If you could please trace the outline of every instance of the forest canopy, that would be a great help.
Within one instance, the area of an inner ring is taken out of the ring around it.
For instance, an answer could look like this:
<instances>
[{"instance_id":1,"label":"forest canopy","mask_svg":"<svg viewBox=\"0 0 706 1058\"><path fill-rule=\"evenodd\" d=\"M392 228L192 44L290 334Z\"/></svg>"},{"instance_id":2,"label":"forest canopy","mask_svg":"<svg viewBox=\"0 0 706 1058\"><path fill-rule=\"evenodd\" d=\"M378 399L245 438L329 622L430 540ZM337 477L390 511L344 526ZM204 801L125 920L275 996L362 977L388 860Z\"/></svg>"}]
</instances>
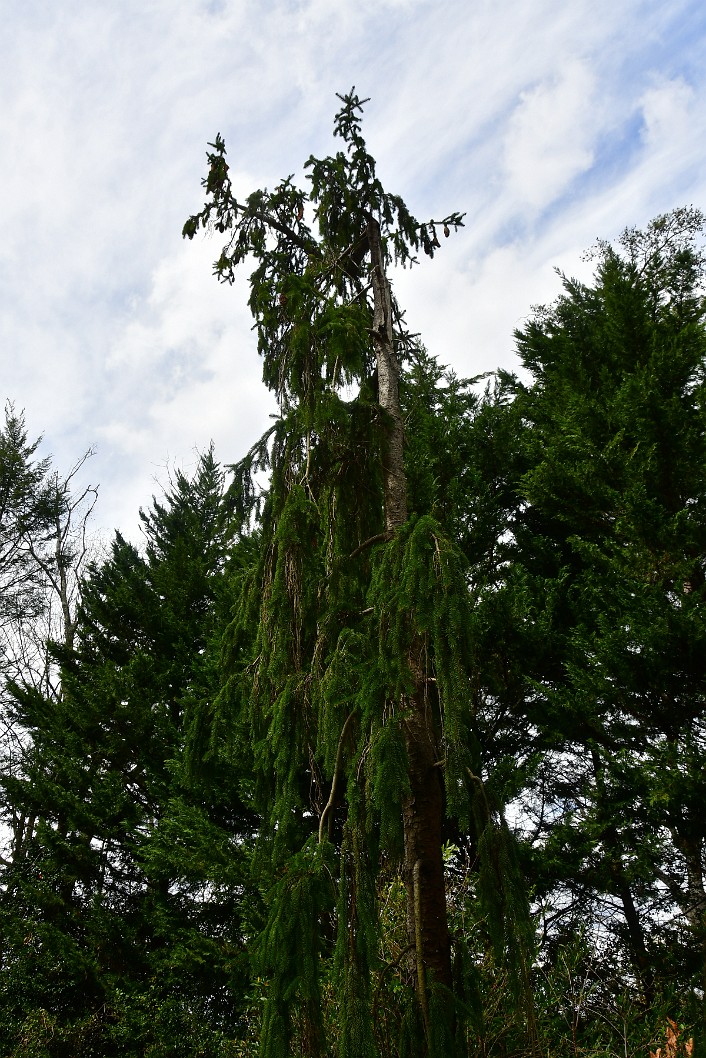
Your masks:
<instances>
[{"instance_id":1,"label":"forest canopy","mask_svg":"<svg viewBox=\"0 0 706 1058\"><path fill-rule=\"evenodd\" d=\"M224 242L214 272L225 283L246 268L264 384L277 399L278 415L254 448L226 467L207 449L191 477L178 471L141 517L142 546L116 535L106 553L91 552L86 528L95 492L75 493L75 467L63 480L29 438L24 419L9 405L0 438L1 698L0 1057L229 1055L445 1058L703 1054L706 1046L706 778L706 368L704 215L683 207L592 248L593 279L561 278L561 294L515 333L519 371L466 380L449 371L409 332L393 289L394 268L435 256L464 225L459 211L420 221L381 182L362 134L362 101L351 91L335 116L336 154L307 160L303 188L291 177L240 200L233 193L223 138L208 145L204 208L184 224L187 239L206 229Z\"/></svg>"}]
</instances>

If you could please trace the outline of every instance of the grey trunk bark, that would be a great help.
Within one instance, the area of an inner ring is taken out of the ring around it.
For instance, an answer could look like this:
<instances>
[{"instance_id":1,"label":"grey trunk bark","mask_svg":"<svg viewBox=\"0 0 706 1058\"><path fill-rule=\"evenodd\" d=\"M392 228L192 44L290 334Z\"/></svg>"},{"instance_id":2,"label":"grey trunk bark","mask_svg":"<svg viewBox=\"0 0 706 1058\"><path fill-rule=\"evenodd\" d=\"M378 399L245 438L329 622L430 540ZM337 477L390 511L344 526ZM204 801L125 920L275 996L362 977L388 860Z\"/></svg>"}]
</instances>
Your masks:
<instances>
[{"instance_id":1,"label":"grey trunk bark","mask_svg":"<svg viewBox=\"0 0 706 1058\"><path fill-rule=\"evenodd\" d=\"M404 728L411 790L403 805L404 857L408 939L413 955L413 969L418 998L428 1034L429 1025L428 986L433 981L452 988L451 961L442 850L443 792L432 716L427 706L422 675L418 674L414 691L406 703L407 717ZM385 440L382 456L384 480L384 511L386 532L392 533L407 521L407 490L403 448L404 434L399 395L399 367L394 347L391 290L386 276L379 225L371 216L368 221L368 239L371 259L374 302L373 337L377 360L379 403L384 416Z\"/></svg>"},{"instance_id":2,"label":"grey trunk bark","mask_svg":"<svg viewBox=\"0 0 706 1058\"><path fill-rule=\"evenodd\" d=\"M392 319L392 303L389 282L386 277L379 225L371 216L368 221L368 239L371 258L373 293L374 297L373 338L377 360L379 403L385 418L385 442L382 455L384 482L385 529L389 532L395 532L407 519L407 494L403 444L404 435L399 396L399 369L394 346Z\"/></svg>"}]
</instances>

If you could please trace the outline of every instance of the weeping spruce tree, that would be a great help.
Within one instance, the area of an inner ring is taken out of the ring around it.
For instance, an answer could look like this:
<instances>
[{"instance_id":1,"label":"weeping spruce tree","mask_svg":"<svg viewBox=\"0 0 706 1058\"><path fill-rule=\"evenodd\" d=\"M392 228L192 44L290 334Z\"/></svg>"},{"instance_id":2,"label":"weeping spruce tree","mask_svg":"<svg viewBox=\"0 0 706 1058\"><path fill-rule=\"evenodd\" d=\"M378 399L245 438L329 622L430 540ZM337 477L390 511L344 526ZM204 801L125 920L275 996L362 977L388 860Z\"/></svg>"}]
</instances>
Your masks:
<instances>
[{"instance_id":1,"label":"weeping spruce tree","mask_svg":"<svg viewBox=\"0 0 706 1058\"><path fill-rule=\"evenodd\" d=\"M236 468L232 495L245 524L257 523L255 558L238 573L234 621L228 634L228 684L209 720L212 747L239 729L252 743L264 821L261 860L268 862L269 912L258 950L268 989L262 1024L262 1055L327 1054L333 1032L340 1055L374 1055L377 1051L374 1023L379 994L371 986L372 971L379 968L380 912L375 899L379 871L399 868L404 883L407 942L399 961L408 987L400 1016L408 1054L452 1055L462 1034L452 964L444 879L443 845L446 819L468 814L474 785L466 728L468 707L467 584L462 556L429 512L409 510L399 386L401 365L413 344L387 277L391 263L411 264L420 248L431 258L463 218L456 213L420 224L399 198L384 191L361 133L362 101L352 92L344 97L333 127L345 150L307 163L308 192L286 178L273 191L258 190L242 201L234 197L223 139L209 145L205 208L183 226L190 239L202 228L226 237L215 271L221 281L232 282L241 262L255 262L249 288L265 382L276 396L280 411L270 430ZM333 974L335 1026L322 1015L323 966ZM256 485L267 469L270 483L262 494Z\"/></svg>"}]
</instances>

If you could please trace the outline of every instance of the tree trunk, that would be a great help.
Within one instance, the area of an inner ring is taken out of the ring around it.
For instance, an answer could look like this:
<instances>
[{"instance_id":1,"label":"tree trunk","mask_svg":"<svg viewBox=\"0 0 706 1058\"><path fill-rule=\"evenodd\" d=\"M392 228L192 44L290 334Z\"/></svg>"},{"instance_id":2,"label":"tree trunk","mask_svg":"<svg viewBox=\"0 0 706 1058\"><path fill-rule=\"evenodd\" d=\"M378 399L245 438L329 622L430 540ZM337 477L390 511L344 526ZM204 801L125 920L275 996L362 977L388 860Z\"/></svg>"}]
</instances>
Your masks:
<instances>
[{"instance_id":1,"label":"tree trunk","mask_svg":"<svg viewBox=\"0 0 706 1058\"><path fill-rule=\"evenodd\" d=\"M368 221L368 239L371 257L373 293L374 297L373 338L377 360L379 403L385 418L385 443L382 454L384 485L384 513L386 530L391 533L402 526L407 519L407 499L406 476L404 466L404 433L399 396L399 369L393 341L391 293L385 271L379 224L371 216Z\"/></svg>"},{"instance_id":2,"label":"tree trunk","mask_svg":"<svg viewBox=\"0 0 706 1058\"><path fill-rule=\"evenodd\" d=\"M442 846L444 801L433 720L424 691L423 675L411 658L412 671L417 673L414 692L408 700L404 729L411 790L403 805L404 863L408 940L413 956L416 991L428 1036L429 1022L428 985L432 980L451 988L452 979ZM386 436L382 459L384 479L385 528L388 533L394 533L407 520L407 494L403 444L403 423L399 398L399 369L393 341L391 292L385 272L379 225L371 216L368 221L368 237L371 260L374 301L373 338L376 350L380 407L385 417Z\"/></svg>"},{"instance_id":3,"label":"tree trunk","mask_svg":"<svg viewBox=\"0 0 706 1058\"><path fill-rule=\"evenodd\" d=\"M622 863L619 857L611 865L611 870L622 905L626 923L628 939L635 969L642 986L646 1002L650 1006L654 1000L654 974L646 946L644 928L634 901L631 889L626 879Z\"/></svg>"},{"instance_id":4,"label":"tree trunk","mask_svg":"<svg viewBox=\"0 0 706 1058\"><path fill-rule=\"evenodd\" d=\"M417 694L410 703L410 714L405 723L405 732L411 792L403 804L404 858L404 878L407 901L407 926L409 942L415 950L417 990L425 1019L428 1013L425 970L429 978L450 988L452 983L450 948L442 851L443 791L435 744L423 697Z\"/></svg>"}]
</instances>

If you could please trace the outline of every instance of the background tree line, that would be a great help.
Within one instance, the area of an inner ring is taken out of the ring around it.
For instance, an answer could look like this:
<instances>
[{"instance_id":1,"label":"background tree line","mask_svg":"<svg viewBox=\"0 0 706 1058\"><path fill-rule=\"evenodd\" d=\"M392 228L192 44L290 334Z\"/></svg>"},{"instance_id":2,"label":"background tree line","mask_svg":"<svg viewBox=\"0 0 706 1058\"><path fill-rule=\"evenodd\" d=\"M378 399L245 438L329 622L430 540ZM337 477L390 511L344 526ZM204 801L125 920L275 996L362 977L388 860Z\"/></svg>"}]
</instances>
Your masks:
<instances>
[{"instance_id":1,"label":"background tree line","mask_svg":"<svg viewBox=\"0 0 706 1058\"><path fill-rule=\"evenodd\" d=\"M391 265L434 255L463 220L458 212L421 223L381 185L361 132L361 101L351 92L336 117L337 155L309 160L307 192L288 179L241 202L233 196L223 140L209 146L205 209L185 223L185 236L207 227L226 239L215 272L225 282L247 261L263 376L281 409L268 433L226 472L208 450L191 478L179 472L142 518L141 549L117 535L109 551L86 564L85 513L94 493L75 496L29 443L22 419L9 409L0 443L4 759L0 798L6 837L0 891L0 1054L54 1055L646 1055L661 1044L671 1017L683 1052L703 1053L706 928L704 778L706 450L703 215L681 208L594 250L595 276L587 285L562 276L563 293L516 334L521 371L465 381L442 368L407 330L390 281Z\"/></svg>"}]
</instances>

